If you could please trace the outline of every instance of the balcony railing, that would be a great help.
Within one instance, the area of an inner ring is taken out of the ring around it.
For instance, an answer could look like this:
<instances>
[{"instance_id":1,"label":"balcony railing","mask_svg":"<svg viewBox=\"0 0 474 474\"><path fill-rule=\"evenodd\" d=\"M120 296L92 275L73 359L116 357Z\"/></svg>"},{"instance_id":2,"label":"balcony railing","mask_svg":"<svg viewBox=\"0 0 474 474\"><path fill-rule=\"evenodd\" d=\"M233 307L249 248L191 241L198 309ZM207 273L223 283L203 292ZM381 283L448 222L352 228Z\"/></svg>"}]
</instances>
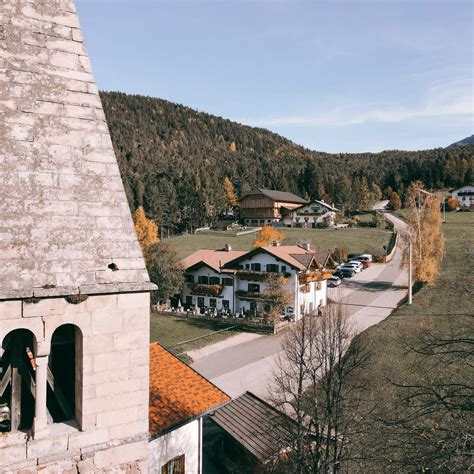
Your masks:
<instances>
[{"instance_id":1,"label":"balcony railing","mask_svg":"<svg viewBox=\"0 0 474 474\"><path fill-rule=\"evenodd\" d=\"M192 293L196 295L211 296L217 297L220 296L223 290L223 285L212 284L208 284L191 283L189 286Z\"/></svg>"},{"instance_id":2,"label":"balcony railing","mask_svg":"<svg viewBox=\"0 0 474 474\"><path fill-rule=\"evenodd\" d=\"M276 273L282 274L286 278L290 278L291 274L287 272L267 272L243 269L237 272L237 276L242 280L257 281L265 281L269 279Z\"/></svg>"},{"instance_id":3,"label":"balcony railing","mask_svg":"<svg viewBox=\"0 0 474 474\"><path fill-rule=\"evenodd\" d=\"M327 271L322 271L324 272L303 273L299 275L299 283L301 284L305 284L317 281L321 281L330 278L332 275L332 273Z\"/></svg>"}]
</instances>

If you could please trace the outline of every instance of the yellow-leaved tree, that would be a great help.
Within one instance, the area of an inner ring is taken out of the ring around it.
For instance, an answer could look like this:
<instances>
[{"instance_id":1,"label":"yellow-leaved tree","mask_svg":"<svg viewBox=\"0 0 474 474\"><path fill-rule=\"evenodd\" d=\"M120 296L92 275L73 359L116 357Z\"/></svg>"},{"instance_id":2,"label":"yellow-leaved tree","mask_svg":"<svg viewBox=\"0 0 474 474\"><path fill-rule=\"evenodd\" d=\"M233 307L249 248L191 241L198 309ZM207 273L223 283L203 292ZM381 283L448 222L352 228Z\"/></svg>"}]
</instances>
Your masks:
<instances>
[{"instance_id":1,"label":"yellow-leaved tree","mask_svg":"<svg viewBox=\"0 0 474 474\"><path fill-rule=\"evenodd\" d=\"M237 206L238 202L237 194L235 193L233 184L231 180L226 176L224 180L223 186L224 190L224 195L227 202L230 207L234 207Z\"/></svg>"},{"instance_id":2,"label":"yellow-leaved tree","mask_svg":"<svg viewBox=\"0 0 474 474\"><path fill-rule=\"evenodd\" d=\"M277 229L273 228L269 226L264 226L260 232L258 237L253 246L256 248L258 247L262 247L270 245L274 242L280 243L286 238L285 234Z\"/></svg>"},{"instance_id":3,"label":"yellow-leaved tree","mask_svg":"<svg viewBox=\"0 0 474 474\"><path fill-rule=\"evenodd\" d=\"M156 223L152 220L147 218L144 211L143 207L139 206L136 210L133 215L133 220L137 237L141 246L143 252L147 251L149 247L158 241L158 227Z\"/></svg>"},{"instance_id":4,"label":"yellow-leaved tree","mask_svg":"<svg viewBox=\"0 0 474 474\"><path fill-rule=\"evenodd\" d=\"M430 283L434 281L437 275L440 263L444 255L444 245L445 241L444 236L441 230L442 216L440 211L441 201L440 195L436 193L432 193L425 191L422 181L416 181L411 184L408 190L407 197L407 206L409 210L407 221L408 226L404 236L405 247L404 256L404 263L408 265L408 245L410 241L412 242L413 254L412 260L413 264L413 277L415 281Z\"/></svg>"}]
</instances>

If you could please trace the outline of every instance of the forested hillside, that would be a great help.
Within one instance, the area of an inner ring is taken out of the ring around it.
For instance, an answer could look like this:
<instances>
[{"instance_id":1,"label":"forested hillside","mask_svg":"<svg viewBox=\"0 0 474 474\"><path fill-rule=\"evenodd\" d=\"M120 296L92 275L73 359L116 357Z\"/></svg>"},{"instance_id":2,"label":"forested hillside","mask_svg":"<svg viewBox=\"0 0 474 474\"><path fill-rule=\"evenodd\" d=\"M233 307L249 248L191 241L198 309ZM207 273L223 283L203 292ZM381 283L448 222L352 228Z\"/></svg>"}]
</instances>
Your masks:
<instances>
[{"instance_id":1,"label":"forested hillside","mask_svg":"<svg viewBox=\"0 0 474 474\"><path fill-rule=\"evenodd\" d=\"M213 220L226 206L222 184L226 176L230 178L238 194L257 186L293 192L303 196L325 200L343 208L364 208L372 198L380 198L380 190L392 189L402 195L411 181L421 179L428 188L454 187L473 181L474 145L413 152L392 150L379 153L343 154L330 154L311 151L265 129L253 128L159 99L106 91L101 97L132 211L141 204L149 216L156 220L161 228L173 233L197 227Z\"/></svg>"}]
</instances>

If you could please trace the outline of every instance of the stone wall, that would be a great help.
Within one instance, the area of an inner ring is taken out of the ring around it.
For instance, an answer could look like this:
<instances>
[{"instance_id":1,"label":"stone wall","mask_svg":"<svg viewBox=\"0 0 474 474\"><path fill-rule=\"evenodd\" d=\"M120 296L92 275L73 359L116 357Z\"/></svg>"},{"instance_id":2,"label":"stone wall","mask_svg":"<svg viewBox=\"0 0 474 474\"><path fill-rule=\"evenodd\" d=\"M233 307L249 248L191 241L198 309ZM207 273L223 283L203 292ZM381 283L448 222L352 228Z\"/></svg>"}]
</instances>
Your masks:
<instances>
[{"instance_id":1,"label":"stone wall","mask_svg":"<svg viewBox=\"0 0 474 474\"><path fill-rule=\"evenodd\" d=\"M36 372L36 387L42 386L38 382L49 353L53 332L63 324L73 324L79 329L82 340L77 358L76 401L76 423L48 423L43 419L38 419L40 410L36 409L34 429L28 433L17 432L0 434L0 472L35 472L41 470L41 466L48 466L47 472L95 472L101 472L113 468L118 472L147 472L148 442L149 358L149 293L128 293L90 296L80 304L70 304L63 298L45 298L34 304L19 300L13 301L0 301L0 343L10 331L17 329L29 329L36 339L34 353L39 365ZM36 402L45 403L46 393L39 393Z\"/></svg>"},{"instance_id":2,"label":"stone wall","mask_svg":"<svg viewBox=\"0 0 474 474\"><path fill-rule=\"evenodd\" d=\"M134 231L129 208L101 103L84 43L73 0L3 0L0 9L0 92L2 113L0 117L0 154L2 163L0 177L0 212L2 227L0 238L0 298L26 298L44 287L69 288L69 293L78 289L85 293L95 286L104 286L103 292L107 292L107 284L128 283L138 284L149 281L138 242ZM114 262L119 270L113 272L107 269Z\"/></svg>"}]
</instances>

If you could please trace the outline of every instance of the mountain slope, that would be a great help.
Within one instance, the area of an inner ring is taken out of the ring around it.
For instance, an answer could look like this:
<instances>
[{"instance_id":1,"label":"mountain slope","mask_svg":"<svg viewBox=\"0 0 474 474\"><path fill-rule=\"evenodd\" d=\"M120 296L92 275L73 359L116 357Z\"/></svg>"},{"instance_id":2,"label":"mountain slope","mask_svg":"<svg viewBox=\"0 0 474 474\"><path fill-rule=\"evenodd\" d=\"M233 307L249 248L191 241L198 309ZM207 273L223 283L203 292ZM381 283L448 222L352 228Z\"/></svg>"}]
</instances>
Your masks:
<instances>
[{"instance_id":1,"label":"mountain slope","mask_svg":"<svg viewBox=\"0 0 474 474\"><path fill-rule=\"evenodd\" d=\"M448 146L451 147L452 147L460 145L474 144L474 135L472 135L470 136L465 138L454 143Z\"/></svg>"},{"instance_id":2,"label":"mountain slope","mask_svg":"<svg viewBox=\"0 0 474 474\"><path fill-rule=\"evenodd\" d=\"M160 99L113 92L100 93L131 208L143 205L148 215L157 220L160 226L173 232L194 228L212 220L225 206L223 195L223 182L226 175L230 178L239 194L257 186L293 192L303 196L324 199L343 207L361 208L370 195L372 182L384 189L389 187L401 193L413 179L422 179L429 188L460 185L470 180L472 176L474 146L411 152L393 150L379 153L343 154L330 154L311 151L267 130L249 127Z\"/></svg>"}]
</instances>

